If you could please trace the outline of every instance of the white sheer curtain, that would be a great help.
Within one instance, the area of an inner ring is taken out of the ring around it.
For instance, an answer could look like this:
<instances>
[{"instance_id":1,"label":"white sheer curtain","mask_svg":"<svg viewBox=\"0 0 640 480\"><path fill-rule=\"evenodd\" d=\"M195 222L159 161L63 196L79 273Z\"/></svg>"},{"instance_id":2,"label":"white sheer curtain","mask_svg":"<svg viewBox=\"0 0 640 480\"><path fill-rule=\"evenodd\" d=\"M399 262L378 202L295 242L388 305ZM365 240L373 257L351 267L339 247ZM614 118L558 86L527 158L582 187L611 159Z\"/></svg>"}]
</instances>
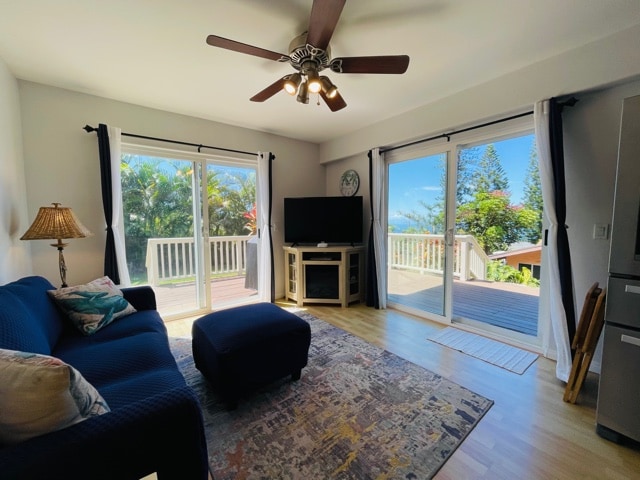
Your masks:
<instances>
[{"instance_id":1,"label":"white sheer curtain","mask_svg":"<svg viewBox=\"0 0 640 480\"><path fill-rule=\"evenodd\" d=\"M564 382L568 380L572 364L569 337L565 310L563 305L558 258L557 240L559 225L556 217L554 187L554 176L551 155L549 121L549 101L545 100L536 103L534 107L534 117L541 183L545 215L549 225L548 229L546 251L547 255L549 292L549 313L552 335L543 335L543 352L546 357L555 345L556 361L556 377Z\"/></svg>"},{"instance_id":2,"label":"white sheer curtain","mask_svg":"<svg viewBox=\"0 0 640 480\"><path fill-rule=\"evenodd\" d=\"M272 156L271 152L258 152L257 158L258 162L257 204L258 206L257 214L258 214L257 222L259 234L258 253L258 294L261 301L272 302L272 249L271 230L270 207L271 194L270 189L270 174L271 160Z\"/></svg>"},{"instance_id":3,"label":"white sheer curtain","mask_svg":"<svg viewBox=\"0 0 640 480\"><path fill-rule=\"evenodd\" d=\"M111 225L113 230L117 260L118 273L119 273L121 286L130 286L131 282L127 264L125 242L123 219L123 210L121 180L120 168L121 160L121 129L117 127L107 126L109 140L111 167L112 189L112 220Z\"/></svg>"},{"instance_id":4,"label":"white sheer curtain","mask_svg":"<svg viewBox=\"0 0 640 480\"><path fill-rule=\"evenodd\" d=\"M386 181L386 168L384 158L384 154L380 154L380 149L377 147L371 150L371 195L370 202L371 200L373 220L372 223L374 248L377 277L377 289L380 309L386 308L387 300L387 272L386 237L382 220L386 215L385 203Z\"/></svg>"}]
</instances>

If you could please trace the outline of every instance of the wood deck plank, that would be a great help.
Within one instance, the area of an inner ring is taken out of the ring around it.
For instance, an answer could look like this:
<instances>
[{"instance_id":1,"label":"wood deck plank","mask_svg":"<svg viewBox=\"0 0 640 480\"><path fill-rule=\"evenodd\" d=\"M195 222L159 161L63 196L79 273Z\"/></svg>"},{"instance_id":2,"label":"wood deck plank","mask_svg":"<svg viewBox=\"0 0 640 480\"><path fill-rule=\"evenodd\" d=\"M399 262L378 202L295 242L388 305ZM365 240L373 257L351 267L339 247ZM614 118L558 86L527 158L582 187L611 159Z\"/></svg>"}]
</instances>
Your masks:
<instances>
[{"instance_id":1,"label":"wood deck plank","mask_svg":"<svg viewBox=\"0 0 640 480\"><path fill-rule=\"evenodd\" d=\"M153 287L156 297L159 312L164 317L198 310L198 304L196 300L196 287L194 282L187 282L189 283L170 285L158 286ZM242 275L237 277L225 278L212 281L211 286L212 307L215 309L241 301L242 299L254 297L258 293L253 289L249 289L245 288L245 279Z\"/></svg>"},{"instance_id":2,"label":"wood deck plank","mask_svg":"<svg viewBox=\"0 0 640 480\"><path fill-rule=\"evenodd\" d=\"M533 336L537 335L539 288L499 282L453 280L453 315L455 319L464 318L473 320ZM423 311L442 314L444 293L443 279L439 276L419 273L409 271L391 270L389 274L389 301L397 303Z\"/></svg>"}]
</instances>

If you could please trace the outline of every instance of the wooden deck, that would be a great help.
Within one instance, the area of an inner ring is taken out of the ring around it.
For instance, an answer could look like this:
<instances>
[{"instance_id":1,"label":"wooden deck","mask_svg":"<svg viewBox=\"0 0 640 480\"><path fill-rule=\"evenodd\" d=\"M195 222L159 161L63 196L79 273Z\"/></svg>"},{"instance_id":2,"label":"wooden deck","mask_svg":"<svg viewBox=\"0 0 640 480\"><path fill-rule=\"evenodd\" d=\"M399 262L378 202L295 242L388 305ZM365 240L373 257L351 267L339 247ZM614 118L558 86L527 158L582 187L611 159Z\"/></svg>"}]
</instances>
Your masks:
<instances>
[{"instance_id":1,"label":"wooden deck","mask_svg":"<svg viewBox=\"0 0 640 480\"><path fill-rule=\"evenodd\" d=\"M462 281L454 280L452 295L453 299L453 320L468 319L533 336L537 335L539 289L518 284L484 281ZM389 296L387 300L423 311L443 314L443 293L442 276L423 274L400 270L390 270L388 286Z\"/></svg>"},{"instance_id":2,"label":"wooden deck","mask_svg":"<svg viewBox=\"0 0 640 480\"><path fill-rule=\"evenodd\" d=\"M164 317L175 315L190 311L198 310L199 306L196 297L196 288L193 282L187 283L153 287L156 297L159 312ZM217 280L211 282L211 291L212 305L213 309L219 308L239 302L243 299L257 295L257 290L245 288L245 276L239 276Z\"/></svg>"},{"instance_id":3,"label":"wooden deck","mask_svg":"<svg viewBox=\"0 0 640 480\"><path fill-rule=\"evenodd\" d=\"M473 320L533 336L537 335L538 299L538 289L509 283L478 281L454 281L453 292L453 319L465 318ZM443 293L442 278L438 276L397 270L391 270L389 277L389 301L427 312L442 312ZM175 316L185 312L198 310L194 282L167 286L153 287L156 294L158 309L163 317ZM256 290L245 288L244 276L213 281L211 288L213 309L218 309L258 295Z\"/></svg>"}]
</instances>

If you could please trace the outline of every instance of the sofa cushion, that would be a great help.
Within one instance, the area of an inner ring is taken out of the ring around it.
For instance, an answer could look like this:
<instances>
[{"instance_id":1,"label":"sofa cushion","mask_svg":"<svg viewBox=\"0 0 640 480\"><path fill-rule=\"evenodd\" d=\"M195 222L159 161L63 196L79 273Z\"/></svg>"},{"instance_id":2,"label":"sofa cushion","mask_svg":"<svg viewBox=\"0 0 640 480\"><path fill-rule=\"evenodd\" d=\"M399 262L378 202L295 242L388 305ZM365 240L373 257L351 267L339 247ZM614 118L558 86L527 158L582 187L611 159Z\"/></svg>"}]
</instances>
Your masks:
<instances>
[{"instance_id":1,"label":"sofa cushion","mask_svg":"<svg viewBox=\"0 0 640 480\"><path fill-rule=\"evenodd\" d=\"M48 290L49 294L77 328L85 335L91 335L116 319L136 312L135 308L125 300L121 291L109 278L105 276L83 285L63 288L56 290Z\"/></svg>"},{"instance_id":2,"label":"sofa cushion","mask_svg":"<svg viewBox=\"0 0 640 480\"><path fill-rule=\"evenodd\" d=\"M108 405L94 387L88 383L76 369L57 358L50 356L0 349L0 443L12 444L75 424L88 418L110 411Z\"/></svg>"},{"instance_id":3,"label":"sofa cushion","mask_svg":"<svg viewBox=\"0 0 640 480\"><path fill-rule=\"evenodd\" d=\"M185 382L170 351L167 337L163 330L149 331L149 329L129 330L129 334L116 337L106 334L120 324L140 324L138 320L145 312L137 312L125 318L120 319L93 335L86 337L77 332L73 335L64 336L56 347L55 356L77 368L90 383L97 388L113 410L172 388L183 387Z\"/></svg>"},{"instance_id":4,"label":"sofa cushion","mask_svg":"<svg viewBox=\"0 0 640 480\"><path fill-rule=\"evenodd\" d=\"M0 344L2 348L46 354L51 354L52 348L57 342L63 329L63 320L59 311L45 292L54 287L49 281L41 277L30 276L0 287Z\"/></svg>"}]
</instances>

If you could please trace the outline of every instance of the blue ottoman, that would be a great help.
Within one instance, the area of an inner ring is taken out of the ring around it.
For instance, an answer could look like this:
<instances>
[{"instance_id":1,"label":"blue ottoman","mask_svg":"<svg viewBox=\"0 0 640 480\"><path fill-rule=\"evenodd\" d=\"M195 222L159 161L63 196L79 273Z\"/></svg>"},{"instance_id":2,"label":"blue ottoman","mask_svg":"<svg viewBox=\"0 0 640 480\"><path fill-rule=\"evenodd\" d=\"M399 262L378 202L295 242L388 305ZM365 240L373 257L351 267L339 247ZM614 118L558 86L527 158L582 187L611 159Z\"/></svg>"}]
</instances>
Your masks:
<instances>
[{"instance_id":1,"label":"blue ottoman","mask_svg":"<svg viewBox=\"0 0 640 480\"><path fill-rule=\"evenodd\" d=\"M291 374L293 381L300 378L302 368L306 366L311 337L309 324L297 316L271 303L259 303L224 310L207 314L194 322L192 328L192 347L195 366L225 399L231 408L235 408L241 394Z\"/></svg>"}]
</instances>

